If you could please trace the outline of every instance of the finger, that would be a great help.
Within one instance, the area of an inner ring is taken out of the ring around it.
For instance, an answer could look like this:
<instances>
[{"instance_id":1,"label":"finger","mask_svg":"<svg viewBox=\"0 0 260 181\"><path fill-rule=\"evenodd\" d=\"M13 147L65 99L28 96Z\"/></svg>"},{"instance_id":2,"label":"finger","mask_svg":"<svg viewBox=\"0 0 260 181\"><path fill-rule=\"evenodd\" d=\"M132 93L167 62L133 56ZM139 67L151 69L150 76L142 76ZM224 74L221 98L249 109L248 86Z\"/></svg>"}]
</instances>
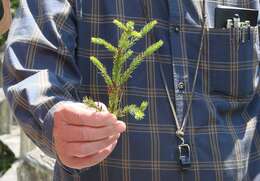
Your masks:
<instances>
[{"instance_id":1,"label":"finger","mask_svg":"<svg viewBox=\"0 0 260 181\"><path fill-rule=\"evenodd\" d=\"M69 151L66 153L70 156L72 156L81 158L86 157L90 155L92 155L104 149L110 145L116 142L117 139L119 138L120 134L117 135L108 137L107 139L99 140L101 141L89 142L85 142L71 143L67 144L67 147L70 148L66 150Z\"/></svg>"},{"instance_id":2,"label":"finger","mask_svg":"<svg viewBox=\"0 0 260 181\"><path fill-rule=\"evenodd\" d=\"M89 126L98 127L110 125L116 122L117 120L116 116L108 112L97 112L93 110L89 109L86 108L86 109L81 106L79 106L76 104L71 104L65 106L56 112L55 111L54 117L55 115L55 119L60 119L68 124L75 125Z\"/></svg>"},{"instance_id":3,"label":"finger","mask_svg":"<svg viewBox=\"0 0 260 181\"><path fill-rule=\"evenodd\" d=\"M69 167L77 169L81 169L93 166L99 163L109 156L109 155L114 149L117 143L116 141L115 143L111 145L99 152L93 155L82 158L73 157L65 162L64 164Z\"/></svg>"},{"instance_id":4,"label":"finger","mask_svg":"<svg viewBox=\"0 0 260 181\"><path fill-rule=\"evenodd\" d=\"M65 124L61 127L58 130L57 128L54 136L58 137L65 141L70 142L77 142L92 141L96 141L107 138L107 137L111 136L116 135L125 131L126 130L126 126L124 122L120 121L117 121L115 124L103 127L95 128L94 127L82 126L69 125Z\"/></svg>"}]
</instances>

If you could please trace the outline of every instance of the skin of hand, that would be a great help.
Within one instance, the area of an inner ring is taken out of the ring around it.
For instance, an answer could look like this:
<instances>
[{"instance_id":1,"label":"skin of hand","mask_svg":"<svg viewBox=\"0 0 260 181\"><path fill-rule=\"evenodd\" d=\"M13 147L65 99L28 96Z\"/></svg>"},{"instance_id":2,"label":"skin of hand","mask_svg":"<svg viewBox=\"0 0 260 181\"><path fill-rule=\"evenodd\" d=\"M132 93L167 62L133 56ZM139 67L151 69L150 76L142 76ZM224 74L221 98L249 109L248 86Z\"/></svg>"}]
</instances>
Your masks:
<instances>
[{"instance_id":1,"label":"skin of hand","mask_svg":"<svg viewBox=\"0 0 260 181\"><path fill-rule=\"evenodd\" d=\"M87 107L87 106L81 103L70 103L68 104L62 104L58 105L54 113L54 125L53 129L54 145L55 150L59 159L65 166L76 169L81 169L93 166L99 163L109 156L115 147L120 134L126 130L126 126L124 122L117 120L116 116L108 112L106 106L101 103L95 103L102 107L103 112L97 112L95 109Z\"/></svg>"}]
</instances>

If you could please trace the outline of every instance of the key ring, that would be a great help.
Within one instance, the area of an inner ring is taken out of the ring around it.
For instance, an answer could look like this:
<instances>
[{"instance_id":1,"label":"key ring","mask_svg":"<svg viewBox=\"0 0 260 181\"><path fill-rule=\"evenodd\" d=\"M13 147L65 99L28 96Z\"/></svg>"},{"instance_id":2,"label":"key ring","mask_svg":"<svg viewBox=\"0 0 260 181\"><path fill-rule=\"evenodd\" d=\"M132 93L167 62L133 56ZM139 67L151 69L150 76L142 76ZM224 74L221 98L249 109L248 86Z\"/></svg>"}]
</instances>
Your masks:
<instances>
[{"instance_id":1,"label":"key ring","mask_svg":"<svg viewBox=\"0 0 260 181\"><path fill-rule=\"evenodd\" d=\"M176 136L180 139L181 143L178 146L178 151L179 161L182 169L184 170L190 167L191 163L191 156L190 154L191 150L189 144L185 144L184 136L184 132L181 130L177 130L176 132Z\"/></svg>"}]
</instances>

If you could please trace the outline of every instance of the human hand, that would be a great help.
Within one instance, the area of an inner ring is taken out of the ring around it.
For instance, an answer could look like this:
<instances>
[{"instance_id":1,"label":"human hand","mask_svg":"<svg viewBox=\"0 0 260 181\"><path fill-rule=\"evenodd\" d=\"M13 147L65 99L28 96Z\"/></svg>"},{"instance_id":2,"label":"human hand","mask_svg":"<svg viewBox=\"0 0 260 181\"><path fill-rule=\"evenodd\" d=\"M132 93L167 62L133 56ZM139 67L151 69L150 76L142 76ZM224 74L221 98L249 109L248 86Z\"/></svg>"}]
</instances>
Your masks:
<instances>
[{"instance_id":1,"label":"human hand","mask_svg":"<svg viewBox=\"0 0 260 181\"><path fill-rule=\"evenodd\" d=\"M54 145L56 152L61 162L65 165L71 168L80 169L93 166L101 162L112 152L116 145L121 133L125 131L126 127L125 123L117 120L116 116L108 112L106 107L103 103L99 103L104 111L98 113L94 108L89 108L85 105L81 103L71 103L67 104L59 104L54 114L54 127L53 129Z\"/></svg>"}]
</instances>

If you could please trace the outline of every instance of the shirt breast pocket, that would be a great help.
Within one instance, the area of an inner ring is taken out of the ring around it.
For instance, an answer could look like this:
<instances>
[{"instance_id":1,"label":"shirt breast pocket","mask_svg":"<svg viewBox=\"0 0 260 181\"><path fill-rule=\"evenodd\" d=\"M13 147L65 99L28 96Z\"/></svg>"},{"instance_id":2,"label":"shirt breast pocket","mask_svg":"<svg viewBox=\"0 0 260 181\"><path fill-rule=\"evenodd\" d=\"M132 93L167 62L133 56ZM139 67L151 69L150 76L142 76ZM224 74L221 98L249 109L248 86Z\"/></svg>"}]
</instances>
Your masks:
<instances>
[{"instance_id":1,"label":"shirt breast pocket","mask_svg":"<svg viewBox=\"0 0 260 181\"><path fill-rule=\"evenodd\" d=\"M243 32L244 31L235 28L231 29L216 29L210 28L208 31L208 38L207 36L208 44L208 57L209 81L209 88L210 94L215 95L222 95L234 98L239 98L251 96L254 94L257 87L258 82L259 56L259 38L258 27L253 27Z\"/></svg>"}]
</instances>

